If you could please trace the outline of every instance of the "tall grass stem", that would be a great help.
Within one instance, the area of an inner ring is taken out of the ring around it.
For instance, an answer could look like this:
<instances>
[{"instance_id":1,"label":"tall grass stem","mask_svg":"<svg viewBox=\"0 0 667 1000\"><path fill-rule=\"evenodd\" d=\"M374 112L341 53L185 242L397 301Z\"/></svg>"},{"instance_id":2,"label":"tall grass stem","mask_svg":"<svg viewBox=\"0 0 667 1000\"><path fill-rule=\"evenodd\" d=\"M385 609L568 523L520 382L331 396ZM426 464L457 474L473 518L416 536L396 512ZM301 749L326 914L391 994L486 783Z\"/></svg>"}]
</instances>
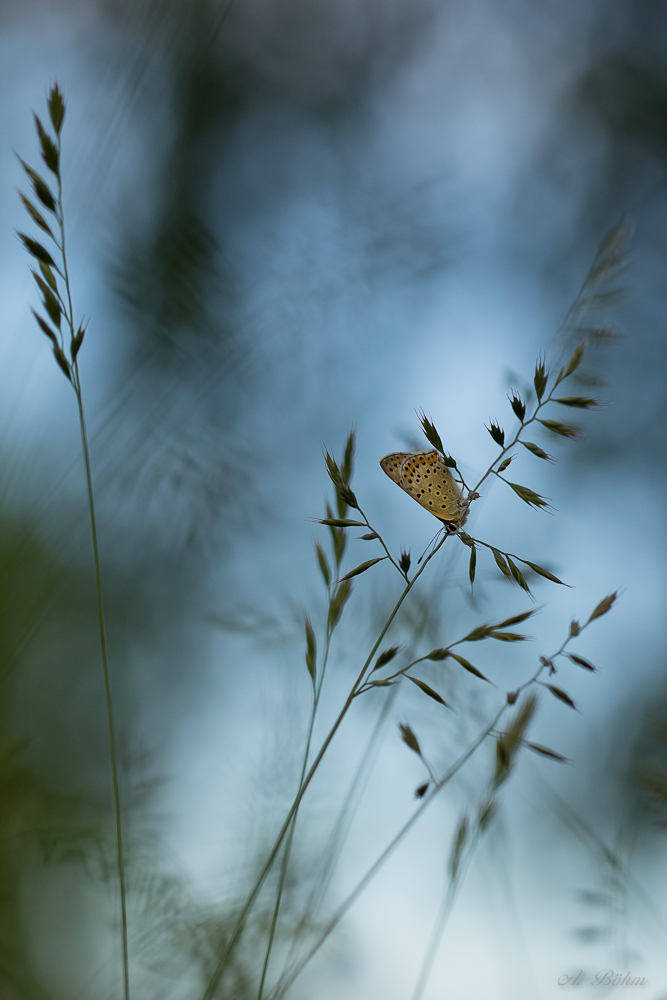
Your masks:
<instances>
[{"instance_id":1,"label":"tall grass stem","mask_svg":"<svg viewBox=\"0 0 667 1000\"><path fill-rule=\"evenodd\" d=\"M74 364L77 384L75 388L77 400L86 477L95 572L98 619L103 670L113 800L117 866L119 886L121 917L121 935L123 978L123 1000L130 1000L129 958L126 879L117 756L115 726L108 659L107 637L104 607L93 487L85 417L79 377L78 365L75 360Z\"/></svg>"},{"instance_id":2,"label":"tall grass stem","mask_svg":"<svg viewBox=\"0 0 667 1000\"><path fill-rule=\"evenodd\" d=\"M235 947L242 934L245 922L272 867L305 793L340 726L344 720L366 676L369 667L382 641L403 603L430 561L449 536L445 535L438 545L431 552L412 579L407 583L382 628L349 693L347 698L336 719L324 740L299 790L283 824L265 864L256 879L242 907L235 926L204 993L202 1000L212 1000Z\"/></svg>"},{"instance_id":3,"label":"tall grass stem","mask_svg":"<svg viewBox=\"0 0 667 1000\"><path fill-rule=\"evenodd\" d=\"M94 562L98 619L102 662L110 762L118 879L121 917L121 936L123 991L123 1000L130 1000L130 985L126 879L115 726L109 668L107 638L94 494L86 423L78 359L74 355L72 363L72 384L76 395L86 479ZM63 266L63 275L68 307L65 314L73 342L75 335L74 317L66 249L66 243L62 191L62 177L59 167L57 174L58 192L58 221L61 239L60 244ZM58 164L60 166L61 146L60 134L57 134Z\"/></svg>"}]
</instances>

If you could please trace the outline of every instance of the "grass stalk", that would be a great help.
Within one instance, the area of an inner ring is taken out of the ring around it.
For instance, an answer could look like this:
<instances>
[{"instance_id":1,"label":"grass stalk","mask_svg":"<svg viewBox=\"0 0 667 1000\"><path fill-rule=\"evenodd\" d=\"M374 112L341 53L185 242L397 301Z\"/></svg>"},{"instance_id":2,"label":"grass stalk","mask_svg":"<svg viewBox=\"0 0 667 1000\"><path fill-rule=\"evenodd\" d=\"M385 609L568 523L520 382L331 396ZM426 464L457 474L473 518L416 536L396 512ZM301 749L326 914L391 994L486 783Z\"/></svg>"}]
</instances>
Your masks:
<instances>
[{"instance_id":1,"label":"grass stalk","mask_svg":"<svg viewBox=\"0 0 667 1000\"><path fill-rule=\"evenodd\" d=\"M267 1000L279 1000L319 950L354 903L365 890L441 790L448 784L488 738L496 735L497 726L503 716L525 691L541 683L540 678L554 660L564 655L567 647L575 635L580 635L594 619L595 614L575 633L571 630L557 651L549 657L541 657L539 666L533 674L513 691L511 696L499 709L493 718L478 734L468 747L434 784L428 794L352 891L340 905L306 954L292 965L281 977ZM425 963L429 966L424 975L428 976L455 894L449 903L446 899L432 939Z\"/></svg>"},{"instance_id":2,"label":"grass stalk","mask_svg":"<svg viewBox=\"0 0 667 1000\"><path fill-rule=\"evenodd\" d=\"M124 1000L130 1000L130 989L126 875L124 853L116 737L108 658L107 639L94 496L86 424L77 362L75 360L76 384L75 389L77 401L86 478L95 572L97 606L105 697L112 790L116 849L116 863L119 887L121 918L121 936Z\"/></svg>"},{"instance_id":3,"label":"grass stalk","mask_svg":"<svg viewBox=\"0 0 667 1000\"><path fill-rule=\"evenodd\" d=\"M107 636L94 494L87 429L78 360L75 354L72 364L72 383L76 396L85 473L94 562L97 607L103 675L112 790L117 871L119 888L121 919L121 938L123 993L124 1000L130 1000L129 951L128 940L127 895L116 734L109 668ZM66 248L66 241L62 194L62 176L58 169L58 221L61 237L60 248L62 257L64 285L67 293L67 308L64 313L73 341L75 336L73 309ZM61 145L59 132L57 138L59 158Z\"/></svg>"},{"instance_id":4,"label":"grass stalk","mask_svg":"<svg viewBox=\"0 0 667 1000\"><path fill-rule=\"evenodd\" d=\"M274 844L242 907L235 926L203 995L202 1000L213 1000L229 960L242 934L247 918L276 859L305 793L340 726L344 720L364 681L369 667L383 639L405 600L430 561L449 536L445 535L424 561L412 579L408 581L385 622L348 695L344 704L324 740L306 775L285 819Z\"/></svg>"},{"instance_id":5,"label":"grass stalk","mask_svg":"<svg viewBox=\"0 0 667 1000\"><path fill-rule=\"evenodd\" d=\"M262 1000L277 924L298 816L298 807L296 808L288 834L282 860L276 899L270 927L269 938L262 970L257 1000ZM320 672L315 688L307 738L298 791L300 792L305 778L310 752L314 727L331 646L331 641L336 625L329 620L327 625L325 649ZM407 573L402 570L393 558L382 537L376 533L377 537L384 549L388 558L402 577L407 581ZM369 530L373 530L366 515L357 507ZM333 592L330 583L327 589L330 602Z\"/></svg>"},{"instance_id":6,"label":"grass stalk","mask_svg":"<svg viewBox=\"0 0 667 1000\"><path fill-rule=\"evenodd\" d=\"M450 878L444 898L439 910L417 980L411 1000L422 1000L446 927L448 919L452 912L458 891L461 885L479 837L477 836L468 850L465 861L456 876Z\"/></svg>"},{"instance_id":7,"label":"grass stalk","mask_svg":"<svg viewBox=\"0 0 667 1000\"><path fill-rule=\"evenodd\" d=\"M332 876L361 795L368 780L379 749L379 741L398 692L398 686L393 686L388 693L383 706L364 751L329 836L328 844L323 853L323 863L315 885L314 885L295 930L291 947L283 968L283 975L292 961L298 942L303 933L317 906L321 903L330 884Z\"/></svg>"},{"instance_id":8,"label":"grass stalk","mask_svg":"<svg viewBox=\"0 0 667 1000\"><path fill-rule=\"evenodd\" d=\"M278 1000L291 985L322 946L335 928L391 856L437 795L453 778L493 731L508 706L504 704L494 717L450 767L421 803L351 892L339 906L307 953L291 969L287 971L270 995L269 1000Z\"/></svg>"},{"instance_id":9,"label":"grass stalk","mask_svg":"<svg viewBox=\"0 0 667 1000\"><path fill-rule=\"evenodd\" d=\"M298 816L298 806L294 813L286 841L282 859L278 885L265 956L263 965L258 993L258 1000L262 999L278 921L296 827ZM319 678L313 693L313 700L297 795L301 791L307 770L315 722L319 705L321 692L329 656L332 634L335 626L328 625L327 629L326 644Z\"/></svg>"},{"instance_id":10,"label":"grass stalk","mask_svg":"<svg viewBox=\"0 0 667 1000\"><path fill-rule=\"evenodd\" d=\"M94 562L95 581L110 762L117 870L120 900L123 998L130 1000L127 899L117 746L110 678L108 650L94 493L86 421L77 355L85 336L85 325L75 326L66 245L61 166L61 130L65 114L65 103L58 85L54 84L50 90L47 103L54 139L35 114L35 122L44 162L56 179L57 193L53 193L47 181L22 160L22 165L31 182L38 208L20 191L20 197L32 221L53 240L60 260L60 267L43 244L24 234L19 235L30 255L38 265L38 271L31 272L42 295L42 305L47 318L33 312L40 328L50 341L56 362L69 381L76 396L86 480ZM46 210L55 219L57 236L43 214ZM70 340L67 346L63 336L63 317ZM69 351L69 359L65 351L66 345Z\"/></svg>"}]
</instances>

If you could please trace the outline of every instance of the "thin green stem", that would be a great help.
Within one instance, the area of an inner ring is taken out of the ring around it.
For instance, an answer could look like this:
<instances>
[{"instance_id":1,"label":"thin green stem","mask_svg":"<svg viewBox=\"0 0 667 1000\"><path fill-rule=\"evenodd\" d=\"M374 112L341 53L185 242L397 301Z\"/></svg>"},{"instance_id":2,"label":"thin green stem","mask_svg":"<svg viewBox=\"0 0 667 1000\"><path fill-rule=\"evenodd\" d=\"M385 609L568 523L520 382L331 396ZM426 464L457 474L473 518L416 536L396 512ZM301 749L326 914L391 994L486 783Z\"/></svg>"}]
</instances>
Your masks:
<instances>
[{"instance_id":1,"label":"thin green stem","mask_svg":"<svg viewBox=\"0 0 667 1000\"><path fill-rule=\"evenodd\" d=\"M381 686L385 686L385 682L389 682L405 675L414 666L429 659L428 654L412 661L404 667L385 677L381 678ZM366 681L356 694L362 694L376 686L372 681ZM459 643L454 643L445 648L451 648ZM459 642L464 641L459 639Z\"/></svg>"},{"instance_id":2,"label":"thin green stem","mask_svg":"<svg viewBox=\"0 0 667 1000\"><path fill-rule=\"evenodd\" d=\"M75 388L79 414L82 445L86 476L94 560L99 628L102 658L113 798L117 866L118 874L121 912L121 930L124 1000L130 999L128 932L126 878L125 868L115 728L108 659L106 628L93 488L85 419L79 379L78 365L75 359L74 364L77 380Z\"/></svg>"},{"instance_id":3,"label":"thin green stem","mask_svg":"<svg viewBox=\"0 0 667 1000\"><path fill-rule=\"evenodd\" d=\"M441 541L433 550L412 579L406 585L381 630L348 695L344 704L321 746L303 781L266 861L255 881L242 907L234 928L203 995L203 1000L212 1000L234 949L243 931L246 920L271 869L307 789L340 726L345 718L366 676L369 667L385 635L395 618L403 603L427 565L449 536L445 535Z\"/></svg>"},{"instance_id":4,"label":"thin green stem","mask_svg":"<svg viewBox=\"0 0 667 1000\"><path fill-rule=\"evenodd\" d=\"M129 958L126 880L115 727L109 669L107 639L94 496L88 439L78 363L75 356L71 363L72 383L76 395L86 479L94 562L98 617L103 673L112 787L116 850L121 916L121 938L124 1000L130 1000ZM57 215L61 238L59 246L63 264L63 276L67 298L67 308L64 312L73 343L75 335L72 298L67 259L61 174L58 168L57 175L58 186ZM61 142L58 134L58 161L60 162Z\"/></svg>"},{"instance_id":5,"label":"thin green stem","mask_svg":"<svg viewBox=\"0 0 667 1000\"><path fill-rule=\"evenodd\" d=\"M297 822L298 814L298 808L294 814L286 842L282 860L279 881L262 972L258 994L258 1000L262 1000L278 920ZM325 673L328 661L332 635L334 627L327 625L327 631L325 649L319 678L315 688L304 755L298 789L301 790L307 769L315 722ZM328 587L328 591L330 597L332 588Z\"/></svg>"},{"instance_id":6,"label":"thin green stem","mask_svg":"<svg viewBox=\"0 0 667 1000\"><path fill-rule=\"evenodd\" d=\"M385 551L387 557L403 578L408 582L407 572L404 572L392 556L386 544L380 534L373 528L363 510L359 507L356 508L363 518L367 527L374 533Z\"/></svg>"},{"instance_id":7,"label":"thin green stem","mask_svg":"<svg viewBox=\"0 0 667 1000\"><path fill-rule=\"evenodd\" d=\"M496 472L495 467L504 457L520 440L521 435L524 430L537 419L538 414L542 408L552 401L553 393L560 382L556 381L548 396L541 400L538 400L534 413L526 420L522 420L518 429L514 437L510 443L504 446L499 454L482 476L474 488L474 492L477 492L482 483L492 474Z\"/></svg>"},{"instance_id":8,"label":"thin green stem","mask_svg":"<svg viewBox=\"0 0 667 1000\"><path fill-rule=\"evenodd\" d=\"M362 893L436 796L453 778L489 735L495 732L498 723L509 707L508 701L498 711L492 720L478 735L464 752L435 784L420 805L334 914L304 957L299 960L283 975L270 995L269 1000L278 1000L291 985L323 944L356 900ZM541 675L550 661L562 654L568 644L574 636L569 634L556 653L542 661L533 675L515 689L513 704L521 693L538 682ZM581 629L579 635L587 627L587 623Z\"/></svg>"},{"instance_id":9,"label":"thin green stem","mask_svg":"<svg viewBox=\"0 0 667 1000\"><path fill-rule=\"evenodd\" d=\"M479 839L480 831L478 827L475 836L468 848L464 864L461 865L456 874L452 876L429 943L417 981L413 995L411 1000L422 1000L423 994L429 979L435 959L441 943L445 928L455 901L456 896L466 870L469 866L472 856ZM541 663L539 668L533 676L516 690L516 694L539 682L539 677L546 668L546 663ZM562 654L573 637L570 633L558 650L547 659L552 661ZM487 735L499 736L494 726ZM526 742L520 739L521 745Z\"/></svg>"},{"instance_id":10,"label":"thin green stem","mask_svg":"<svg viewBox=\"0 0 667 1000\"><path fill-rule=\"evenodd\" d=\"M413 667L418 664L429 660L432 654L427 654L412 661L404 667L385 677L381 678L382 682L394 680L405 675ZM439 652L447 652L457 646L467 641L467 636L449 644ZM361 694L373 687L373 682L366 681L364 685L359 689L358 694Z\"/></svg>"},{"instance_id":11,"label":"thin green stem","mask_svg":"<svg viewBox=\"0 0 667 1000\"><path fill-rule=\"evenodd\" d=\"M259 985L258 1000L262 1000L264 988L270 960L284 888L298 817L298 807L294 814L288 834L282 860L278 886L267 946ZM302 788L307 768L317 712L323 683L329 656L332 636L336 625L329 620L327 624L325 649L320 673L314 688L314 695L302 767L299 781L298 792ZM329 584L327 591L330 607L333 590ZM382 539L378 536L389 558L393 562L391 556ZM363 512L360 511L368 527L373 530ZM337 567L340 561L336 557Z\"/></svg>"},{"instance_id":12,"label":"thin green stem","mask_svg":"<svg viewBox=\"0 0 667 1000\"><path fill-rule=\"evenodd\" d=\"M284 889L296 827L298 812L298 808L294 813L287 836L282 860L276 897L262 971L258 993L258 1000L262 1000L266 978L272 951ZM314 721L315 713L312 711L305 753L298 788L300 792L305 777Z\"/></svg>"},{"instance_id":13,"label":"thin green stem","mask_svg":"<svg viewBox=\"0 0 667 1000\"><path fill-rule=\"evenodd\" d=\"M305 956L292 966L281 979L268 1000L277 1000L294 981L316 953L356 900L360 896L437 795L453 778L484 741L507 709L506 703L498 711L489 725L482 730L469 746L450 767L432 789L412 815L333 915Z\"/></svg>"},{"instance_id":14,"label":"thin green stem","mask_svg":"<svg viewBox=\"0 0 667 1000\"><path fill-rule=\"evenodd\" d=\"M61 237L59 248L61 253L63 264L63 271L62 276L64 280L67 297L68 309L65 314L71 333L72 339L74 335L73 306L72 304L71 289L67 261L63 204L62 193L62 178L59 168L57 173L58 191L57 207L58 211L57 216ZM57 138L58 148L58 163L60 163L61 149L61 142L59 134ZM76 369L77 383L78 381L78 369Z\"/></svg>"},{"instance_id":15,"label":"thin green stem","mask_svg":"<svg viewBox=\"0 0 667 1000\"><path fill-rule=\"evenodd\" d=\"M351 783L331 832L327 846L323 853L324 860L320 873L295 930L289 954L284 964L283 973L292 960L297 943L309 921L315 908L322 900L331 881L332 874L359 798L379 749L379 739L398 691L397 687L389 692Z\"/></svg>"},{"instance_id":16,"label":"thin green stem","mask_svg":"<svg viewBox=\"0 0 667 1000\"><path fill-rule=\"evenodd\" d=\"M439 911L417 980L412 1000L422 1000L423 994L429 979L440 946L447 922L451 913L460 887L479 839L479 830L468 848L464 862L459 868L455 875L451 876L442 904Z\"/></svg>"}]
</instances>

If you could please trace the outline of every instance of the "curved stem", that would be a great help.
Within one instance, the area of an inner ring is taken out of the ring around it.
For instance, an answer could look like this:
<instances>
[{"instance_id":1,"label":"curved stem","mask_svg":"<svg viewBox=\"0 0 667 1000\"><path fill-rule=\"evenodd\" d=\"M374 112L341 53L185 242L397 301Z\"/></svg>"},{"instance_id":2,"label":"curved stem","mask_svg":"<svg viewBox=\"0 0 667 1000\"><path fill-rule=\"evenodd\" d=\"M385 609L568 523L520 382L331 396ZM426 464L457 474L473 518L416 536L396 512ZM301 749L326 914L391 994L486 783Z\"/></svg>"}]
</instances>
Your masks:
<instances>
[{"instance_id":1,"label":"curved stem","mask_svg":"<svg viewBox=\"0 0 667 1000\"><path fill-rule=\"evenodd\" d=\"M356 900L363 892L381 868L443 787L448 784L489 735L494 733L498 723L509 707L509 701L500 707L492 720L478 735L464 752L434 785L431 791L424 799L420 805L334 914L304 957L297 961L281 978L268 1000L278 1000L291 985L317 952ZM547 667L550 661L561 655L573 637L570 633L558 650L548 658L544 658L533 675L515 689L513 704L521 693L539 681L540 676ZM581 629L580 633L587 627L587 623Z\"/></svg>"},{"instance_id":2,"label":"curved stem","mask_svg":"<svg viewBox=\"0 0 667 1000\"><path fill-rule=\"evenodd\" d=\"M269 1000L277 1000L294 981L314 956L349 909L370 883L381 868L443 787L448 784L483 742L495 727L508 707L506 703L496 714L491 723L482 730L475 739L445 773L409 819L336 911L306 955L296 963L283 976L270 996Z\"/></svg>"},{"instance_id":3,"label":"curved stem","mask_svg":"<svg viewBox=\"0 0 667 1000\"><path fill-rule=\"evenodd\" d=\"M328 844L323 853L324 862L318 880L313 888L294 933L291 947L283 968L283 974L292 960L297 943L316 907L322 900L332 877L333 871L360 795L367 780L374 760L377 755L379 739L398 691L395 686L388 694L351 783L329 837Z\"/></svg>"},{"instance_id":4,"label":"curved stem","mask_svg":"<svg viewBox=\"0 0 667 1000\"><path fill-rule=\"evenodd\" d=\"M451 878L422 964L413 995L411 1000L422 1000L423 994L429 979L456 896L466 870L469 866L472 855L479 840L480 831L479 827L466 853L465 863L461 865L456 875ZM540 683L539 677L546 668L545 664L541 663L540 667L532 677L517 689L517 694L534 684ZM570 633L557 651L548 659L553 660L562 654L573 637ZM494 727L488 731L488 735L498 735Z\"/></svg>"},{"instance_id":5,"label":"curved stem","mask_svg":"<svg viewBox=\"0 0 667 1000\"><path fill-rule=\"evenodd\" d=\"M270 928L269 935L261 976L258 994L258 1000L262 1000L278 920L297 822L298 814L298 808L294 814L288 834L282 860L278 886ZM333 628L328 624L325 649L320 674L314 694L302 767L297 791L301 791L307 768L315 722L325 673L329 656ZM328 588L329 594L332 588Z\"/></svg>"},{"instance_id":6,"label":"curved stem","mask_svg":"<svg viewBox=\"0 0 667 1000\"><path fill-rule=\"evenodd\" d=\"M385 635L395 618L403 603L427 565L449 536L445 535L441 541L433 550L412 579L406 585L380 632L351 689L342 708L322 744L304 779L277 837L265 864L257 877L242 907L234 928L203 995L203 1000L212 1000L234 949L243 931L246 920L255 902L265 880L275 861L304 795L332 741L349 710L366 676L370 665Z\"/></svg>"}]
</instances>

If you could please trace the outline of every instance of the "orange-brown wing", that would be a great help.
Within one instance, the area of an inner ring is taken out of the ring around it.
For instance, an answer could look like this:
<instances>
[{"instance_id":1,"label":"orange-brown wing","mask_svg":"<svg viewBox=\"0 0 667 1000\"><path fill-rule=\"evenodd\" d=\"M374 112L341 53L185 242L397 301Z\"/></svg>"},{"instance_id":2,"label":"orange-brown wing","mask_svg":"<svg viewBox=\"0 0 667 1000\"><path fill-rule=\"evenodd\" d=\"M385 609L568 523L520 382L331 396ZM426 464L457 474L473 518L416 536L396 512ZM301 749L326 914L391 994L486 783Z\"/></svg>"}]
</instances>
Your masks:
<instances>
[{"instance_id":1,"label":"orange-brown wing","mask_svg":"<svg viewBox=\"0 0 667 1000\"><path fill-rule=\"evenodd\" d=\"M392 480L404 489L405 489L402 478L401 470L406 459L411 458L414 453L398 452L391 453L383 457L380 461L381 468Z\"/></svg>"},{"instance_id":2,"label":"orange-brown wing","mask_svg":"<svg viewBox=\"0 0 667 1000\"><path fill-rule=\"evenodd\" d=\"M440 520L447 522L459 523L465 515L467 507L451 472L438 452L433 450L428 452L402 453L392 453L381 460L381 467L394 481L422 506Z\"/></svg>"}]
</instances>

